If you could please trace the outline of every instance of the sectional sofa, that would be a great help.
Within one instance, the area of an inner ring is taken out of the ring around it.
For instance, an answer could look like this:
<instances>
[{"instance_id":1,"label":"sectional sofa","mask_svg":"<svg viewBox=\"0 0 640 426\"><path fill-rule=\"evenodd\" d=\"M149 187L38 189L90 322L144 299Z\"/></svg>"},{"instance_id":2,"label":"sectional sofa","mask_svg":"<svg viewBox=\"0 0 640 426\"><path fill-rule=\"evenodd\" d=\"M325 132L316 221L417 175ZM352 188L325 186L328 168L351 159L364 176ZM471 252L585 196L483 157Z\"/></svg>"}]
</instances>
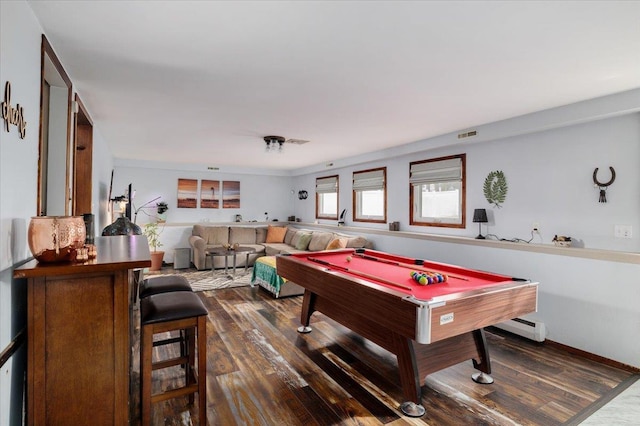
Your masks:
<instances>
[{"instance_id":1,"label":"sectional sofa","mask_svg":"<svg viewBox=\"0 0 640 426\"><path fill-rule=\"evenodd\" d=\"M271 256L286 253L296 253L306 251L319 251L334 248L357 248L361 247L372 248L372 244L365 237L342 234L327 231L307 230L285 225L280 226L248 225L240 226L195 224L193 228L189 241L192 251L192 262L198 270L224 267L224 257L215 256L211 265L212 257L205 256L205 251L210 248L221 247L225 244L236 244L253 248L257 251L249 256L249 266L253 265L256 259L262 256ZM237 266L244 266L246 262L246 256L240 254L237 258Z\"/></svg>"}]
</instances>

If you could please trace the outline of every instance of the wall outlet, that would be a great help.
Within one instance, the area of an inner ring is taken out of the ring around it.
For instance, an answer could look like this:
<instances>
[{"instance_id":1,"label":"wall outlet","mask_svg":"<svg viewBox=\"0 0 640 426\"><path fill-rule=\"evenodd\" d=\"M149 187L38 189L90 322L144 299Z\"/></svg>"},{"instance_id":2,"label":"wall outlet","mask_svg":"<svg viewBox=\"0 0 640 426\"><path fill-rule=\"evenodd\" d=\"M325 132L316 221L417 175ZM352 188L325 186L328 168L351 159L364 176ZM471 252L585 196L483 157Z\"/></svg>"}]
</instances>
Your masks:
<instances>
[{"instance_id":1,"label":"wall outlet","mask_svg":"<svg viewBox=\"0 0 640 426\"><path fill-rule=\"evenodd\" d=\"M632 226L630 225L615 225L614 228L614 234L615 238L632 238Z\"/></svg>"},{"instance_id":2,"label":"wall outlet","mask_svg":"<svg viewBox=\"0 0 640 426\"><path fill-rule=\"evenodd\" d=\"M532 231L536 232L540 232L540 226L539 222L533 222L532 227Z\"/></svg>"}]
</instances>

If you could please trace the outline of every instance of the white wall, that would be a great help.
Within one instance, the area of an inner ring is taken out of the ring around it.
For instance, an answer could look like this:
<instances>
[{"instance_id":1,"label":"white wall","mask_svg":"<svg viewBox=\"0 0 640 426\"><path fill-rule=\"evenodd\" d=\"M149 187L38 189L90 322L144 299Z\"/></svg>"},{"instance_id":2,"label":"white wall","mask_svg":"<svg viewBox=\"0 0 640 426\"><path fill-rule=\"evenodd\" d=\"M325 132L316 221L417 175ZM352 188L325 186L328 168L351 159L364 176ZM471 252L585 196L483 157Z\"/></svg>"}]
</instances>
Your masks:
<instances>
[{"instance_id":1,"label":"white wall","mask_svg":"<svg viewBox=\"0 0 640 426\"><path fill-rule=\"evenodd\" d=\"M268 216L270 222L275 219L286 221L288 216L293 215L294 199L298 196L291 193L291 177L268 174L252 174L237 172L214 172L191 170L178 164L172 165L162 165L144 164L140 167L133 167L119 164L117 160L114 172L113 196L123 195L130 182L135 192L134 204L136 208L157 197L168 203L169 209L166 215L167 224L163 229L160 239L165 255L165 262L173 263L173 248L189 247L188 238L191 234L192 224L198 222L234 222L236 213L242 215L243 220L264 222ZM239 181L241 197L240 208L236 209L220 208L216 209L200 208L177 208L177 182L181 179L198 179L200 187L202 180ZM141 226L154 219L155 208L139 210L136 223ZM132 211L132 220L136 217ZM150 206L156 206L154 201Z\"/></svg>"},{"instance_id":2,"label":"white wall","mask_svg":"<svg viewBox=\"0 0 640 426\"><path fill-rule=\"evenodd\" d=\"M27 245L26 230L31 216L36 215L38 146L40 90L40 50L42 29L26 2L1 2L0 4L0 82L3 97L5 81L10 81L12 86L11 103L14 107L19 103L24 109L25 119L27 123L25 139L20 139L17 129L12 126L9 132L0 129L0 350L4 349L11 341L15 334L26 325L26 293L24 283L12 281L13 267L31 256ZM0 375L0 425L16 425L22 423L22 380L26 359L26 344L3 366Z\"/></svg>"},{"instance_id":3,"label":"white wall","mask_svg":"<svg viewBox=\"0 0 640 426\"><path fill-rule=\"evenodd\" d=\"M296 203L296 214L308 222L314 221L315 209L314 187L316 177L336 174L340 176L339 209L348 208L347 224L358 226L352 219L352 172L382 166L387 166L388 210L388 221L399 221L402 230L474 237L478 232L478 225L471 221L474 208L487 208L490 217L489 232L505 239L519 238L529 240L532 223L540 223L544 243L550 244L555 234L571 236L579 246L622 251L640 251L640 132L640 113L626 115L550 130L475 144L433 149L387 159L298 176L294 180L299 189L307 189L310 194L308 200ZM413 226L409 226L409 162L459 153L467 153L467 184L466 229ZM483 184L488 173L499 169L505 173L509 188L505 202L500 209L488 204L483 193ZM599 168L598 178L602 181L610 180L609 166L613 166L617 174L616 180L607 191L607 203L598 203L599 191L594 187L592 176L594 169ZM635 232L632 239L614 238L615 224L632 226ZM366 226L386 228L385 224ZM319 223L334 223L321 219ZM483 235L488 227L483 224ZM533 242L541 243L537 237Z\"/></svg>"}]
</instances>

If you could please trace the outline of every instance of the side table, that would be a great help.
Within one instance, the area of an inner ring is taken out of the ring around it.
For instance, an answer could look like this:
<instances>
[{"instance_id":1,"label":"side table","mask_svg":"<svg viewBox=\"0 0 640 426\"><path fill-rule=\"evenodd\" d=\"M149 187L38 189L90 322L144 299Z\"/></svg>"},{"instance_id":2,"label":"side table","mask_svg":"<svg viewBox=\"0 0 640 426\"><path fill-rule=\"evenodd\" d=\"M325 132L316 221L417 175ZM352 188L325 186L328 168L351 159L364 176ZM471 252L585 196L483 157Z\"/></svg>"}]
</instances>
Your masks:
<instances>
[{"instance_id":1,"label":"side table","mask_svg":"<svg viewBox=\"0 0 640 426\"><path fill-rule=\"evenodd\" d=\"M211 262L212 268L212 272L215 274L214 262L213 261L215 256L224 256L225 262L225 273L228 274L228 261L229 257L232 257L232 263L233 271L232 275L230 275L232 279L235 279L236 268L237 254L240 253L246 253L245 273L248 271L249 255L257 251L251 247L240 246L233 249L225 249L224 247L212 248L205 250L205 257L210 256L212 257Z\"/></svg>"}]
</instances>

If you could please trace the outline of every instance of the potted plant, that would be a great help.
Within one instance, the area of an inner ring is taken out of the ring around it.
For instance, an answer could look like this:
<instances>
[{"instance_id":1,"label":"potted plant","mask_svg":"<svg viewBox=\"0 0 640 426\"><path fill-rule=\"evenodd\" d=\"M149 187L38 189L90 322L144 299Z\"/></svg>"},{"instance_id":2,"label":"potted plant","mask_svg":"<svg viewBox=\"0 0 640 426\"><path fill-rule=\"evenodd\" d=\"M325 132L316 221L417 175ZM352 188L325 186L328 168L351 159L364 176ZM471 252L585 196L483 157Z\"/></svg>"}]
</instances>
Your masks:
<instances>
[{"instance_id":1,"label":"potted plant","mask_svg":"<svg viewBox=\"0 0 640 426\"><path fill-rule=\"evenodd\" d=\"M164 251L158 251L158 248L162 246L162 244L159 239L161 231L159 227L157 222L150 222L144 226L143 234L147 236L148 241L149 245L152 250L151 255L151 260L152 264L149 270L152 271L156 271L161 269L164 255Z\"/></svg>"},{"instance_id":2,"label":"potted plant","mask_svg":"<svg viewBox=\"0 0 640 426\"><path fill-rule=\"evenodd\" d=\"M156 203L157 213L157 217L159 222L165 222L166 220L166 213L169 209L167 203L163 201L159 201L161 202Z\"/></svg>"}]
</instances>

